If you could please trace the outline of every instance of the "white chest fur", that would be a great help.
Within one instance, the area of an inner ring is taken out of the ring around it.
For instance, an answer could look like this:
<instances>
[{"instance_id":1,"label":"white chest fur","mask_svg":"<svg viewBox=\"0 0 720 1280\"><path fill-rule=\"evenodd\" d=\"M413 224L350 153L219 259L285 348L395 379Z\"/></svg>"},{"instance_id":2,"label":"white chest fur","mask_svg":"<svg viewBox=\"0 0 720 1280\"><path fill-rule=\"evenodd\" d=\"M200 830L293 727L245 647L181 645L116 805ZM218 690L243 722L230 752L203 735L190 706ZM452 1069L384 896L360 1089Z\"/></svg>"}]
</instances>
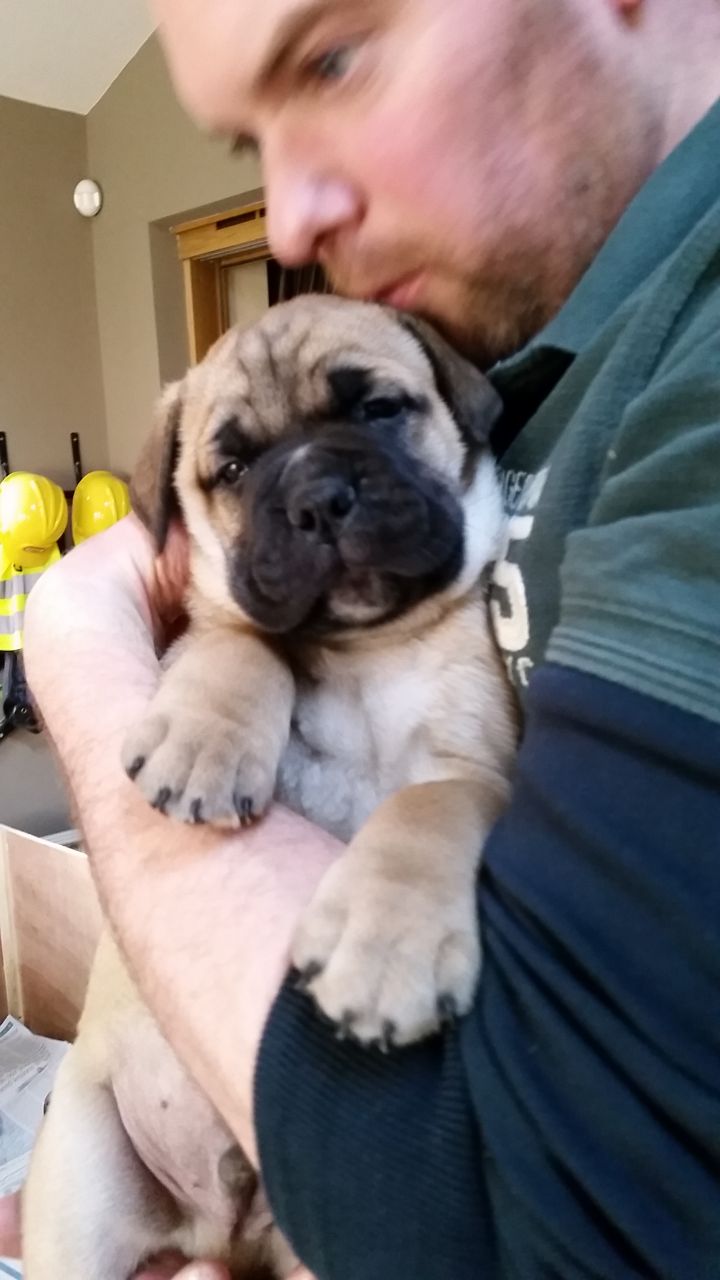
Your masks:
<instances>
[{"instance_id":1,"label":"white chest fur","mask_svg":"<svg viewBox=\"0 0 720 1280\"><path fill-rule=\"evenodd\" d=\"M326 650L314 682L299 681L290 738L279 771L278 799L343 840L351 839L383 799L406 786L440 779L451 757L504 770L515 745L506 682L490 637L486 605L479 584L482 570L496 555L502 527L502 505L493 461L489 455L479 463L473 482L463 498L465 525L465 562L460 576L445 595L420 606L415 626L410 615L399 623L397 632L369 636L350 652Z\"/></svg>"},{"instance_id":2,"label":"white chest fur","mask_svg":"<svg viewBox=\"0 0 720 1280\"><path fill-rule=\"evenodd\" d=\"M290 739L281 764L278 799L344 840L351 838L383 798L404 786L427 779L432 760L422 733L433 691L437 689L436 654L420 641L408 641L394 649L366 653L359 662L357 653L350 664L341 654L330 657L319 683L300 682Z\"/></svg>"}]
</instances>

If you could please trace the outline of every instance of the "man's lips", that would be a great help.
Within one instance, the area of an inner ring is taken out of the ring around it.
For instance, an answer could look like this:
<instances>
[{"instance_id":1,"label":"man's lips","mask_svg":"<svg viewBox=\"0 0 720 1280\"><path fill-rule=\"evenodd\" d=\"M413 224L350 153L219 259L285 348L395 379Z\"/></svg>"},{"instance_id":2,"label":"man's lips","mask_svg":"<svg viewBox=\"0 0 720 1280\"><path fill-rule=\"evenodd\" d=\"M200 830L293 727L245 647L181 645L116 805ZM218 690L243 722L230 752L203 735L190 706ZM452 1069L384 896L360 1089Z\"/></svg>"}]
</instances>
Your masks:
<instances>
[{"instance_id":1,"label":"man's lips","mask_svg":"<svg viewBox=\"0 0 720 1280\"><path fill-rule=\"evenodd\" d=\"M422 287L423 272L413 272L376 291L373 300L400 309L412 309Z\"/></svg>"},{"instance_id":2,"label":"man's lips","mask_svg":"<svg viewBox=\"0 0 720 1280\"><path fill-rule=\"evenodd\" d=\"M367 285L355 273L352 285L348 279L341 288L341 292L361 301L381 303L400 309L412 309L422 288L425 273L421 271L414 271L387 283Z\"/></svg>"}]
</instances>

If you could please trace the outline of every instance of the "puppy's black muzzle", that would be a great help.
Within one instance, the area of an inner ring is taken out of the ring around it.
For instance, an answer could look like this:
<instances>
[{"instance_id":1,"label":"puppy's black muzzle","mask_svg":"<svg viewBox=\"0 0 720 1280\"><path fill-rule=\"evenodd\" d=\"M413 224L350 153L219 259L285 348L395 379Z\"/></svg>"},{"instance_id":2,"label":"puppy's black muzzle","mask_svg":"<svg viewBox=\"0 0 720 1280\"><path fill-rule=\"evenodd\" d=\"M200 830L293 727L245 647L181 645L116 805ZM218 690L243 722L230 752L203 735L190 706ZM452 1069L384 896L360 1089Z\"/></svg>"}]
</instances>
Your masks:
<instances>
[{"instance_id":1,"label":"puppy's black muzzle","mask_svg":"<svg viewBox=\"0 0 720 1280\"><path fill-rule=\"evenodd\" d=\"M370 430L343 426L321 428L314 437L284 443L267 452L250 470L243 495L244 533L231 573L232 589L242 607L267 631L289 632L312 618L317 623L320 606L334 588L361 582L363 575L380 575L396 607L401 595L406 603L457 572L462 558L463 518L459 504L444 483L397 441Z\"/></svg>"},{"instance_id":2,"label":"puppy's black muzzle","mask_svg":"<svg viewBox=\"0 0 720 1280\"><path fill-rule=\"evenodd\" d=\"M290 495L286 503L286 510L289 521L296 529L329 543L337 543L358 501L358 492L351 480L345 480L342 476L332 472L320 474L309 482L302 482L294 487L295 491Z\"/></svg>"}]
</instances>

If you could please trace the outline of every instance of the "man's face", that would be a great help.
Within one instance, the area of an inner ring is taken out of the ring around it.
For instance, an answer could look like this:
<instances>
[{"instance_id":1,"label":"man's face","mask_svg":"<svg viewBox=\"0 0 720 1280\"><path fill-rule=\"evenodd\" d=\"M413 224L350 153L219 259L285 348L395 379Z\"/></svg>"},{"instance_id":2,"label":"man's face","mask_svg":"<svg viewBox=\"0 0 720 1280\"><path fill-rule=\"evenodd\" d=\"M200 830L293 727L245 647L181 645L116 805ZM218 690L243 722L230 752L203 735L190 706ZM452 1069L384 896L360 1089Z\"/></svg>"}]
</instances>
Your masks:
<instances>
[{"instance_id":1,"label":"man's face","mask_svg":"<svg viewBox=\"0 0 720 1280\"><path fill-rule=\"evenodd\" d=\"M647 107L635 82L620 11L610 0L339 0L155 0L163 38L180 95L200 122L211 129L249 136L259 145L265 183L272 252L288 266L319 259L340 291L354 297L376 297L429 316L459 344L486 361L517 348L559 308L653 164L654 138Z\"/></svg>"}]
</instances>

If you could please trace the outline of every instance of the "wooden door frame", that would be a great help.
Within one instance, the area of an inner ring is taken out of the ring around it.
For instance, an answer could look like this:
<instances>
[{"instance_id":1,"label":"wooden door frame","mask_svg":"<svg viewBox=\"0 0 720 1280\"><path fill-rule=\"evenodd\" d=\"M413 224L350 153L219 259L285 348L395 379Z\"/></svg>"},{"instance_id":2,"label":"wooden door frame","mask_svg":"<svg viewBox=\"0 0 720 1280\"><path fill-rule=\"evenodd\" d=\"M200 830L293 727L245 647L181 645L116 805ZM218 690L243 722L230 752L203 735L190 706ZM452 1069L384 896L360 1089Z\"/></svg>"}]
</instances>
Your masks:
<instances>
[{"instance_id":1,"label":"wooden door frame","mask_svg":"<svg viewBox=\"0 0 720 1280\"><path fill-rule=\"evenodd\" d=\"M224 268L248 262L267 259L271 256L268 243L266 206L264 201L255 201L221 213L200 218L172 227L183 269L189 352L192 364L199 362L227 326L227 305L223 274Z\"/></svg>"}]
</instances>

